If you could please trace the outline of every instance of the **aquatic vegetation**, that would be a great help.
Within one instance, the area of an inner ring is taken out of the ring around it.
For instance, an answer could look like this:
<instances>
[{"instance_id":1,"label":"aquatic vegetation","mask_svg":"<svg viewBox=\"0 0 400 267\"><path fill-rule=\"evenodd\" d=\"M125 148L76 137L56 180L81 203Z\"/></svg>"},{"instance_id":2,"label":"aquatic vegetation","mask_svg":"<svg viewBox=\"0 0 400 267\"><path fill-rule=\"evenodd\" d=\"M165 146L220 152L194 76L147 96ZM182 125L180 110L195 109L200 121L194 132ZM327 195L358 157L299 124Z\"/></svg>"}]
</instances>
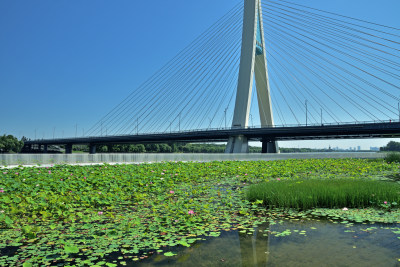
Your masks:
<instances>
[{"instance_id":1,"label":"aquatic vegetation","mask_svg":"<svg viewBox=\"0 0 400 267\"><path fill-rule=\"evenodd\" d=\"M391 163L396 162L394 163L399 163L400 161L400 153L396 152L390 152L384 157L386 158L384 158L386 162Z\"/></svg>"},{"instance_id":2,"label":"aquatic vegetation","mask_svg":"<svg viewBox=\"0 0 400 267\"><path fill-rule=\"evenodd\" d=\"M384 207L389 208L390 204L395 207L400 201L400 185L394 182L374 180L354 179L337 179L333 180L311 179L299 179L295 180L275 181L264 182L250 186L247 192L247 199L251 201L262 200L264 205L271 208L295 208L304 210L316 208L338 208L347 207L354 208L377 207L377 208Z\"/></svg>"},{"instance_id":3,"label":"aquatic vegetation","mask_svg":"<svg viewBox=\"0 0 400 267\"><path fill-rule=\"evenodd\" d=\"M374 180L381 179L398 172L399 164L389 164L383 160L328 159L326 160L294 160L263 162L224 162L196 163L168 162L160 164L77 166L60 165L49 168L20 168L4 170L0 174L0 266L25 265L23 266L63 265L86 266L95 264L113 266L144 259L154 254L159 254L174 257L173 246L187 247L207 237L216 237L226 231L238 230L244 234L253 234L255 226L267 221L272 223L283 216L292 216L294 220L299 216L320 216L315 214L283 210L267 210L256 200L253 204L245 198L246 187L265 181L283 182L301 179L311 179L334 180L339 178ZM391 214L392 222L397 222L392 206L383 209L385 214ZM391 199L382 199L382 205L392 204ZM319 215L330 212L323 210Z\"/></svg>"}]
</instances>

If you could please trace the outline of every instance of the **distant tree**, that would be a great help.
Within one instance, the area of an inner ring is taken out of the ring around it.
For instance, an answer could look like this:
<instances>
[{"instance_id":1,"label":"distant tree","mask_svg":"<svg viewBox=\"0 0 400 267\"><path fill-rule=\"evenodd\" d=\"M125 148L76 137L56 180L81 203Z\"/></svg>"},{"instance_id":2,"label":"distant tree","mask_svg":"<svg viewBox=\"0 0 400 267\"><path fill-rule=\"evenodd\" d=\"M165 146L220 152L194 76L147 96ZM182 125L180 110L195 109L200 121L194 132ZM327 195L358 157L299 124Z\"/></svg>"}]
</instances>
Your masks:
<instances>
[{"instance_id":1,"label":"distant tree","mask_svg":"<svg viewBox=\"0 0 400 267\"><path fill-rule=\"evenodd\" d=\"M130 144L128 148L128 151L126 152L131 153L137 153L135 152L136 150L136 145Z\"/></svg>"},{"instance_id":2,"label":"distant tree","mask_svg":"<svg viewBox=\"0 0 400 267\"><path fill-rule=\"evenodd\" d=\"M120 147L119 152L129 152L129 148L130 146L126 144L122 145L117 145Z\"/></svg>"},{"instance_id":3,"label":"distant tree","mask_svg":"<svg viewBox=\"0 0 400 267\"><path fill-rule=\"evenodd\" d=\"M89 152L89 146L87 145L74 145L73 147L73 151L85 152Z\"/></svg>"},{"instance_id":4,"label":"distant tree","mask_svg":"<svg viewBox=\"0 0 400 267\"><path fill-rule=\"evenodd\" d=\"M179 152L178 145L175 143L173 143L169 145L171 147L171 151L172 153L176 153Z\"/></svg>"},{"instance_id":5,"label":"distant tree","mask_svg":"<svg viewBox=\"0 0 400 267\"><path fill-rule=\"evenodd\" d=\"M249 152L252 153L261 153L262 152L262 148L260 147L254 147L250 146L249 148Z\"/></svg>"},{"instance_id":6,"label":"distant tree","mask_svg":"<svg viewBox=\"0 0 400 267\"><path fill-rule=\"evenodd\" d=\"M15 137L12 135L2 135L4 136L0 136L0 153L19 153L24 145L24 141L20 140L20 141Z\"/></svg>"},{"instance_id":7,"label":"distant tree","mask_svg":"<svg viewBox=\"0 0 400 267\"><path fill-rule=\"evenodd\" d=\"M145 147L146 152L151 153L156 153L160 152L160 146L157 144L146 144Z\"/></svg>"},{"instance_id":8,"label":"distant tree","mask_svg":"<svg viewBox=\"0 0 400 267\"><path fill-rule=\"evenodd\" d=\"M136 153L145 153L146 151L145 146L142 144L137 144L139 145L135 145L132 147L130 148L133 148L133 151L131 152Z\"/></svg>"},{"instance_id":9,"label":"distant tree","mask_svg":"<svg viewBox=\"0 0 400 267\"><path fill-rule=\"evenodd\" d=\"M384 147L382 147L381 146L380 151L400 151L400 144L399 142L391 141Z\"/></svg>"},{"instance_id":10,"label":"distant tree","mask_svg":"<svg viewBox=\"0 0 400 267\"><path fill-rule=\"evenodd\" d=\"M160 147L160 152L163 153L170 153L172 152L172 148L167 144L162 144L158 147Z\"/></svg>"},{"instance_id":11,"label":"distant tree","mask_svg":"<svg viewBox=\"0 0 400 267\"><path fill-rule=\"evenodd\" d=\"M108 147L105 145L97 145L96 147L96 151L99 153L107 153L108 151Z\"/></svg>"}]
</instances>

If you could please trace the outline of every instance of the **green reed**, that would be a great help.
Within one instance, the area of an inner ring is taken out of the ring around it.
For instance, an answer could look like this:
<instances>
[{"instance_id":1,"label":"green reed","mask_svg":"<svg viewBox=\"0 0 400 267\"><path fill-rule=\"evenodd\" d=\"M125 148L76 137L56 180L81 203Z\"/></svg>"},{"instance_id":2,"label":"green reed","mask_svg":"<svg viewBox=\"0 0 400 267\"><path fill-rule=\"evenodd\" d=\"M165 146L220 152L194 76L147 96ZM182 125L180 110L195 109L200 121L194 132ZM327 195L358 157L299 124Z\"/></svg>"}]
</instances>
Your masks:
<instances>
[{"instance_id":1,"label":"green reed","mask_svg":"<svg viewBox=\"0 0 400 267\"><path fill-rule=\"evenodd\" d=\"M286 180L265 182L250 186L246 194L248 200L252 201L263 200L263 204L269 207L282 208L310 209L315 208L341 208L345 207L352 208L381 207L385 207L392 205L397 205L400 201L400 185L396 183L384 181L344 179L338 179L336 180Z\"/></svg>"},{"instance_id":2,"label":"green reed","mask_svg":"<svg viewBox=\"0 0 400 267\"><path fill-rule=\"evenodd\" d=\"M399 163L400 161L400 153L396 152L390 152L384 157L386 158L384 158L386 162L391 163L396 162L394 163Z\"/></svg>"}]
</instances>

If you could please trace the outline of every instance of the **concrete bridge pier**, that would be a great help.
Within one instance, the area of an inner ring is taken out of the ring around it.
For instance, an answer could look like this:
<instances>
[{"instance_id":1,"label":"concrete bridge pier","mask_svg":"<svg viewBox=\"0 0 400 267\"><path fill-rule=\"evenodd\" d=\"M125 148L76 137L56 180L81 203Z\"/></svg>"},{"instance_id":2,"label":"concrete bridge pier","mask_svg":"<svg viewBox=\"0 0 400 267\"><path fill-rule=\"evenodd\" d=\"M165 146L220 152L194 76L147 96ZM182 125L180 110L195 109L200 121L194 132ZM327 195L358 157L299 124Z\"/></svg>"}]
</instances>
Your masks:
<instances>
[{"instance_id":1,"label":"concrete bridge pier","mask_svg":"<svg viewBox=\"0 0 400 267\"><path fill-rule=\"evenodd\" d=\"M31 144L24 144L23 148L22 149L21 153L32 153L33 151L32 152L33 148L33 145Z\"/></svg>"},{"instance_id":2,"label":"concrete bridge pier","mask_svg":"<svg viewBox=\"0 0 400 267\"><path fill-rule=\"evenodd\" d=\"M66 144L65 147L65 153L68 154L72 154L72 144Z\"/></svg>"},{"instance_id":3,"label":"concrete bridge pier","mask_svg":"<svg viewBox=\"0 0 400 267\"><path fill-rule=\"evenodd\" d=\"M262 153L279 153L279 148L277 142L274 140L262 140Z\"/></svg>"},{"instance_id":4,"label":"concrete bridge pier","mask_svg":"<svg viewBox=\"0 0 400 267\"><path fill-rule=\"evenodd\" d=\"M94 144L89 144L89 153L92 154L96 154L96 145Z\"/></svg>"},{"instance_id":5,"label":"concrete bridge pier","mask_svg":"<svg viewBox=\"0 0 400 267\"><path fill-rule=\"evenodd\" d=\"M226 153L249 153L248 141L247 137L243 135L238 135L240 136L233 136L229 137L228 143L226 149Z\"/></svg>"},{"instance_id":6,"label":"concrete bridge pier","mask_svg":"<svg viewBox=\"0 0 400 267\"><path fill-rule=\"evenodd\" d=\"M46 143L44 146L43 153L47 153L48 151L48 146Z\"/></svg>"}]
</instances>

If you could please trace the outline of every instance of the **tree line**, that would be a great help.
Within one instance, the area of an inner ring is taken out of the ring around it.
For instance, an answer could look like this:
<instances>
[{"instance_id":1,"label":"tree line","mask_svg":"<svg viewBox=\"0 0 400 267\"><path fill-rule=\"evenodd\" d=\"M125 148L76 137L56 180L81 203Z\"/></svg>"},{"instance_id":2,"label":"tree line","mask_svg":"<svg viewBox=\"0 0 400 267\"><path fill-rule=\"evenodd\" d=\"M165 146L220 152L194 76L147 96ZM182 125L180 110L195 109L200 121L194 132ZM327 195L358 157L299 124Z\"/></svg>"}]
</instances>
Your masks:
<instances>
[{"instance_id":1,"label":"tree line","mask_svg":"<svg viewBox=\"0 0 400 267\"><path fill-rule=\"evenodd\" d=\"M24 137L20 140L12 135L2 135L4 136L0 136L0 153L19 153L24 145L24 140L27 140Z\"/></svg>"},{"instance_id":2,"label":"tree line","mask_svg":"<svg viewBox=\"0 0 400 267\"><path fill-rule=\"evenodd\" d=\"M385 146L384 147L380 147L380 151L400 151L400 144L399 142L391 141Z\"/></svg>"},{"instance_id":3,"label":"tree line","mask_svg":"<svg viewBox=\"0 0 400 267\"><path fill-rule=\"evenodd\" d=\"M99 145L95 148L97 153L224 153L226 148L226 144L207 144L173 143L164 143L162 144L140 144L132 145L134 144L108 145ZM89 152L89 146L74 146L73 150L76 151ZM261 153L261 147L250 147L250 153Z\"/></svg>"}]
</instances>

